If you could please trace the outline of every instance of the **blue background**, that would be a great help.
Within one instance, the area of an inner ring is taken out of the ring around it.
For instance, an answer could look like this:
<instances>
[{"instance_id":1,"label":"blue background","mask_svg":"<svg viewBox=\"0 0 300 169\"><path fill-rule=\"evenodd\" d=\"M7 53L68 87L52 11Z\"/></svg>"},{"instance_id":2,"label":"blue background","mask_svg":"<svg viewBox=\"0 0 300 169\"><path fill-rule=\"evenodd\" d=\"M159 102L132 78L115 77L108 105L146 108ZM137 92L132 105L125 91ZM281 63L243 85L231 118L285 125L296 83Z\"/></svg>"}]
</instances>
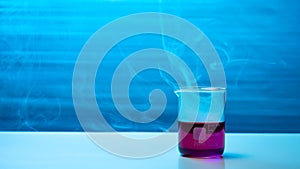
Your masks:
<instances>
[{"instance_id":1,"label":"blue background","mask_svg":"<svg viewBox=\"0 0 300 169\"><path fill-rule=\"evenodd\" d=\"M138 12L164 12L179 16L193 23L207 35L216 48L224 65L228 86L227 103L225 111L226 121L226 131L231 132L300 132L300 80L299 63L300 49L300 21L299 17L300 5L295 1L290 0L284 1L275 0L264 2L257 0L250 1L238 0L202 0L196 1L186 0L164 1L148 0L144 1L130 0L111 1L105 0L89 0L82 2L78 0L61 2L57 0L34 1L28 0L0 1L0 131L83 131L77 119L72 100L72 79L74 66L78 55L81 49L90 36L102 26L119 17ZM107 56L99 68L96 80L96 93L99 107L107 120L115 129L122 131L176 131L176 128L168 128L177 118L177 99L173 92L176 87L170 77L156 70L149 70L141 73L133 81L130 91L131 100L139 110L145 110L149 107L148 98L149 92L156 88L164 89L168 97L167 107L163 115L155 121L148 124L137 124L126 119L117 112L112 102L110 92L110 82L114 69L120 61L133 51L149 47L158 47L178 53L190 53L181 43L165 37L145 35L131 38L115 46ZM195 71L196 76L204 79L201 83L206 84L207 76L200 63L196 63L191 53L191 59L183 58ZM106 128L94 128L92 121L90 129L104 131Z\"/></svg>"}]
</instances>

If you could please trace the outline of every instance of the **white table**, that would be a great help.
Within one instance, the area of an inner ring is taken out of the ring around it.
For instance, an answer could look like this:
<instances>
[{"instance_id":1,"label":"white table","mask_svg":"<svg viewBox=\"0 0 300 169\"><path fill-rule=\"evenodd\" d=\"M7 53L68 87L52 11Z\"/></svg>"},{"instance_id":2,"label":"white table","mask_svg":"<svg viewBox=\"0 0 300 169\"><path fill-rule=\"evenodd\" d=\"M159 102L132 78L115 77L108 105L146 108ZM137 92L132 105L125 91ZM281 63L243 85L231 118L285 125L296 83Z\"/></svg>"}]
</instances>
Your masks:
<instances>
[{"instance_id":1,"label":"white table","mask_svg":"<svg viewBox=\"0 0 300 169\"><path fill-rule=\"evenodd\" d=\"M300 169L300 160L299 156L300 150L300 134L226 134L226 147L223 159L201 159L185 158L180 156L176 147L161 155L152 158L140 159L131 159L118 157L103 150L96 145L87 137L85 133L75 132L0 132L0 169L15 169L20 168L24 169L45 168L85 168L114 168L118 169L122 168L157 169L161 168L184 169L198 168L235 169L273 168L284 169L294 168L295 169ZM172 138L176 138L177 133L172 133ZM133 133L137 135L142 135L146 133Z\"/></svg>"}]
</instances>

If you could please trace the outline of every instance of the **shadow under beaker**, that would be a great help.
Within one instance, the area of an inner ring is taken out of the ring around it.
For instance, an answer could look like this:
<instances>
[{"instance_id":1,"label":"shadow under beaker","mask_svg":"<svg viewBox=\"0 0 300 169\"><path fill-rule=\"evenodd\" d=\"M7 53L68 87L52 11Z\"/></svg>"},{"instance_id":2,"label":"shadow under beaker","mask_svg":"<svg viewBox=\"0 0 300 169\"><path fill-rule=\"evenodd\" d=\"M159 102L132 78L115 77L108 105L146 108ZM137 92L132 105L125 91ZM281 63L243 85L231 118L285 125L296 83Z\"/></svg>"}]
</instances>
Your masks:
<instances>
[{"instance_id":1,"label":"shadow under beaker","mask_svg":"<svg viewBox=\"0 0 300 169\"><path fill-rule=\"evenodd\" d=\"M189 158L180 156L178 159L178 169L197 169L201 168L206 169L224 169L225 167L225 163L224 158L206 158L208 159L202 158Z\"/></svg>"}]
</instances>

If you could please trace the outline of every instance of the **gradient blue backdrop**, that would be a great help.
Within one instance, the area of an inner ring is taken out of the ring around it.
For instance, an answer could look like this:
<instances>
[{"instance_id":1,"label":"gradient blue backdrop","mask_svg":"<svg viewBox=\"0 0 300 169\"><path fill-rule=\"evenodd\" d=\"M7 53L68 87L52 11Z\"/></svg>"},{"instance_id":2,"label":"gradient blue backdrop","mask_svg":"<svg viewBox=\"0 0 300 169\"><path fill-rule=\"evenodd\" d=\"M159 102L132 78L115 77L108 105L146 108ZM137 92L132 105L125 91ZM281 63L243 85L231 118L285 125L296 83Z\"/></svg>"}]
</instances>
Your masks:
<instances>
[{"instance_id":1,"label":"gradient blue backdrop","mask_svg":"<svg viewBox=\"0 0 300 169\"><path fill-rule=\"evenodd\" d=\"M153 0L140 1L136 0L89 0L82 2L78 0L69 1L47 0L42 1L20 0L0 1L0 130L5 131L31 130L44 131L78 131L82 130L75 113L72 101L72 78L74 65L81 48L91 35L105 24L122 16L139 12L164 12L180 16L188 20L197 26L208 36L216 48L224 65L228 88L226 112L226 131L231 132L300 132L300 78L299 63L300 51L300 21L299 16L300 4L292 0L283 1L277 0L263 2L258 0L249 1L243 0L230 0L226 1L216 0L165 0L161 1ZM132 101L138 109L145 110L149 107L148 94L152 89L161 88L166 92L169 101L163 115L154 122L147 124L137 124L126 119L117 112L112 102L110 94L110 84L112 73L119 62L132 52L147 47L158 47L194 57L180 42L160 36L146 35L129 38L114 47L104 60L98 71L95 89L99 105L106 118L115 129L122 131L175 131L176 128L167 129L177 116L177 99L173 92L174 82L167 75L155 70L151 70L143 72L133 80L130 94ZM195 67L195 75L207 80L207 76L200 63L185 58L187 63ZM91 129L104 131L104 128L94 128L91 122ZM208 81L203 80L203 85Z\"/></svg>"}]
</instances>

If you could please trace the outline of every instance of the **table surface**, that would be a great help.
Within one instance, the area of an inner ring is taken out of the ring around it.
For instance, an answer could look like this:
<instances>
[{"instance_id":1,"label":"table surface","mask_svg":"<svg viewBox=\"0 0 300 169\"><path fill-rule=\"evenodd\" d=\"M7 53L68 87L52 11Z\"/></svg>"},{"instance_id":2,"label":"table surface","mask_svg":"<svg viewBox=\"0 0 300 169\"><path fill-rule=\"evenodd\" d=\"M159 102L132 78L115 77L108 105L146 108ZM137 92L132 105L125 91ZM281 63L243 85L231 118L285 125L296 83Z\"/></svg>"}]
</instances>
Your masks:
<instances>
[{"instance_id":1,"label":"table surface","mask_svg":"<svg viewBox=\"0 0 300 169\"><path fill-rule=\"evenodd\" d=\"M177 147L175 147L163 154L151 158L135 159L124 158L116 156L103 150L92 141L89 138L85 133L81 132L0 132L0 169L13 168L31 168L86 168L137 168L141 169L154 168L169 168L188 169L197 168L228 169L235 168L239 169L269 168L284 168L288 169L291 168L300 169L300 161L298 155L300 151L300 134L226 134L225 152L223 158L215 159L201 159L181 157L178 152ZM169 133L171 139L176 139L178 133ZM130 133L141 136L147 133ZM151 133L155 135L160 133Z\"/></svg>"}]
</instances>

